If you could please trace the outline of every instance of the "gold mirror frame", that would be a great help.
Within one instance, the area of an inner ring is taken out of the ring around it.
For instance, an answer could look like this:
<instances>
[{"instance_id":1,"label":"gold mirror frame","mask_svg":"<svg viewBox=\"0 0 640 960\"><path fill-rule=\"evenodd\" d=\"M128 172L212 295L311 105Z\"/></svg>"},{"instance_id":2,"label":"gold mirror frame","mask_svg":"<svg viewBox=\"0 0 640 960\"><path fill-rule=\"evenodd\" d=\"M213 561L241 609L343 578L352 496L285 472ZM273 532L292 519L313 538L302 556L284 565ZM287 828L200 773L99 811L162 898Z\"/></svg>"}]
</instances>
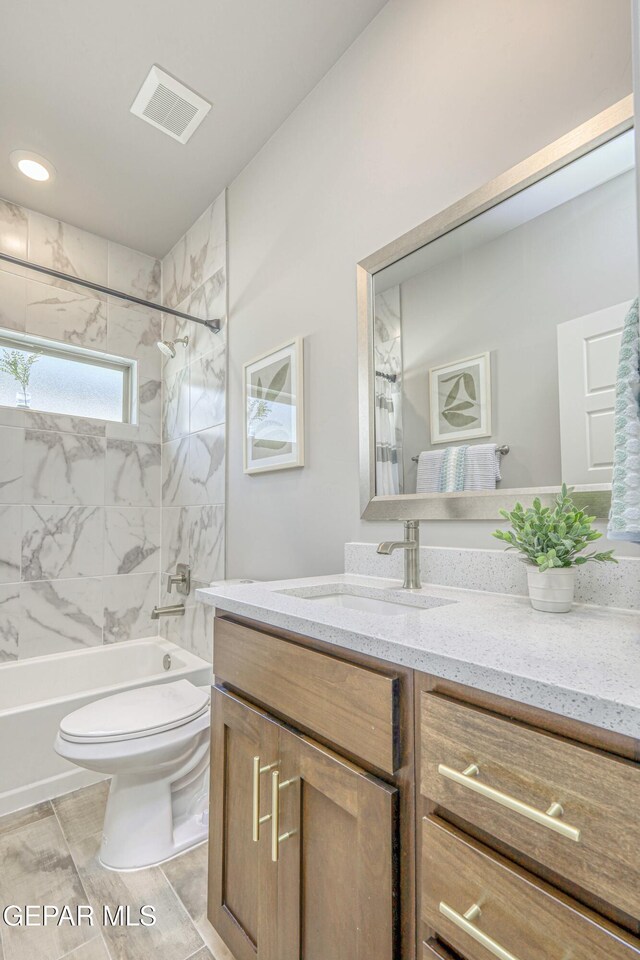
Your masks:
<instances>
[{"instance_id":1,"label":"gold mirror frame","mask_svg":"<svg viewBox=\"0 0 640 960\"><path fill-rule=\"evenodd\" d=\"M633 127L633 96L628 96L475 191L361 261L357 267L359 418L361 516L366 520L500 519L499 510L506 503L518 499L526 505L537 495L545 504L551 504L560 488L556 486L505 489L475 493L375 495L375 444L373 278L380 271L558 170ZM599 518L608 517L610 505L610 483L575 487L574 500Z\"/></svg>"}]
</instances>

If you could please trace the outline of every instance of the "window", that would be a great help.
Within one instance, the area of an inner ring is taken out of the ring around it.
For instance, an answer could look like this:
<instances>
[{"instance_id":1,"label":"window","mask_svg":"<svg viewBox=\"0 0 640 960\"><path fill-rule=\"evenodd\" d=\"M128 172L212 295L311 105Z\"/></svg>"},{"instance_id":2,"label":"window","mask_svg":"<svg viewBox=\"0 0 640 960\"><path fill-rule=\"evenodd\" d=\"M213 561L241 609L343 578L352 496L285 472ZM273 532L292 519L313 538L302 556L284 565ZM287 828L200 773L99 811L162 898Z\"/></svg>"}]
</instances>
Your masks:
<instances>
[{"instance_id":1,"label":"window","mask_svg":"<svg viewBox=\"0 0 640 960\"><path fill-rule=\"evenodd\" d=\"M136 363L131 360L115 357L73 346L9 331L0 331L0 404L4 406L25 407L38 411L122 422L131 422L132 402Z\"/></svg>"}]
</instances>

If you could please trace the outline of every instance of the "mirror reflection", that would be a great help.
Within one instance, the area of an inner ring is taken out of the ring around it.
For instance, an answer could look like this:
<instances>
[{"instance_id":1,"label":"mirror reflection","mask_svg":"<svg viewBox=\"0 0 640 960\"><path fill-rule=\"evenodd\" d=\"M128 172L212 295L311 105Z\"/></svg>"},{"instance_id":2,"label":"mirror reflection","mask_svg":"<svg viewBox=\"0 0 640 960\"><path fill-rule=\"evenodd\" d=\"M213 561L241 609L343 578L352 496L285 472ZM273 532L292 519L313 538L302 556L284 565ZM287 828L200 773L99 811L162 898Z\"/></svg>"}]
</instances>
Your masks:
<instances>
[{"instance_id":1,"label":"mirror reflection","mask_svg":"<svg viewBox=\"0 0 640 960\"><path fill-rule=\"evenodd\" d=\"M374 276L374 320L376 495L443 493L569 485L610 484L613 452L614 391L622 325L638 289L633 130L610 141L383 270Z\"/></svg>"}]
</instances>

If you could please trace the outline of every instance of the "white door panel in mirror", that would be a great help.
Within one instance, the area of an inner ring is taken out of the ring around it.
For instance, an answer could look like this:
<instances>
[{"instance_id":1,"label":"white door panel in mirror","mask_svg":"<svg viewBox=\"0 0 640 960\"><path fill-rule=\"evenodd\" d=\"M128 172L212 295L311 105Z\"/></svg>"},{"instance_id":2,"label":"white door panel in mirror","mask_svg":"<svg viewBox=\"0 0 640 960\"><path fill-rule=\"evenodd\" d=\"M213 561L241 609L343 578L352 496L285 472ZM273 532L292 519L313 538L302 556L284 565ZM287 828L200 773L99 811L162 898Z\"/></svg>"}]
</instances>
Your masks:
<instances>
[{"instance_id":1,"label":"white door panel in mirror","mask_svg":"<svg viewBox=\"0 0 640 960\"><path fill-rule=\"evenodd\" d=\"M558 325L558 364L562 466L563 478L574 484L611 483L614 445L614 419L615 385L623 322L633 300L628 300Z\"/></svg>"}]
</instances>

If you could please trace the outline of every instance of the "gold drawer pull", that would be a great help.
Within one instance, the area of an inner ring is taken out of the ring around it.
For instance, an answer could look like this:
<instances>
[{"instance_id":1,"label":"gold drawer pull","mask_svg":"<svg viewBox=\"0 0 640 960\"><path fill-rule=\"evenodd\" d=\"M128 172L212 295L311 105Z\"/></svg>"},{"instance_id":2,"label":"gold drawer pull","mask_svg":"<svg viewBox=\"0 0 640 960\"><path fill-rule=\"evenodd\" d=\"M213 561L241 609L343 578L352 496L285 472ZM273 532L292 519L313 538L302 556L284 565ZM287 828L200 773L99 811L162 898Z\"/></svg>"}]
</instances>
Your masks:
<instances>
[{"instance_id":1,"label":"gold drawer pull","mask_svg":"<svg viewBox=\"0 0 640 960\"><path fill-rule=\"evenodd\" d=\"M252 838L254 842L259 842L260 825L265 822L271 819L271 813L260 817L259 813L260 809L260 776L277 766L277 761L267 766L261 766L260 756L253 756L252 810Z\"/></svg>"},{"instance_id":2,"label":"gold drawer pull","mask_svg":"<svg viewBox=\"0 0 640 960\"><path fill-rule=\"evenodd\" d=\"M283 842L297 833L295 829L279 835L280 791L291 785L295 782L295 778L280 782L279 777L279 771L275 770L272 774L272 817L271 832L272 862L278 862L279 858L279 844Z\"/></svg>"},{"instance_id":3,"label":"gold drawer pull","mask_svg":"<svg viewBox=\"0 0 640 960\"><path fill-rule=\"evenodd\" d=\"M448 919L491 953L500 960L519 960L514 955L505 949L475 926L474 922L481 916L481 908L475 903L462 915L443 902L439 903L439 911Z\"/></svg>"},{"instance_id":4,"label":"gold drawer pull","mask_svg":"<svg viewBox=\"0 0 640 960\"><path fill-rule=\"evenodd\" d=\"M480 773L479 767L473 763L461 772L442 764L438 764L438 773L447 778L541 825L546 827L575 842L579 842L581 834L579 829L568 824L559 819L563 814L563 807L554 801L546 812L537 809L483 783L477 779Z\"/></svg>"}]
</instances>

